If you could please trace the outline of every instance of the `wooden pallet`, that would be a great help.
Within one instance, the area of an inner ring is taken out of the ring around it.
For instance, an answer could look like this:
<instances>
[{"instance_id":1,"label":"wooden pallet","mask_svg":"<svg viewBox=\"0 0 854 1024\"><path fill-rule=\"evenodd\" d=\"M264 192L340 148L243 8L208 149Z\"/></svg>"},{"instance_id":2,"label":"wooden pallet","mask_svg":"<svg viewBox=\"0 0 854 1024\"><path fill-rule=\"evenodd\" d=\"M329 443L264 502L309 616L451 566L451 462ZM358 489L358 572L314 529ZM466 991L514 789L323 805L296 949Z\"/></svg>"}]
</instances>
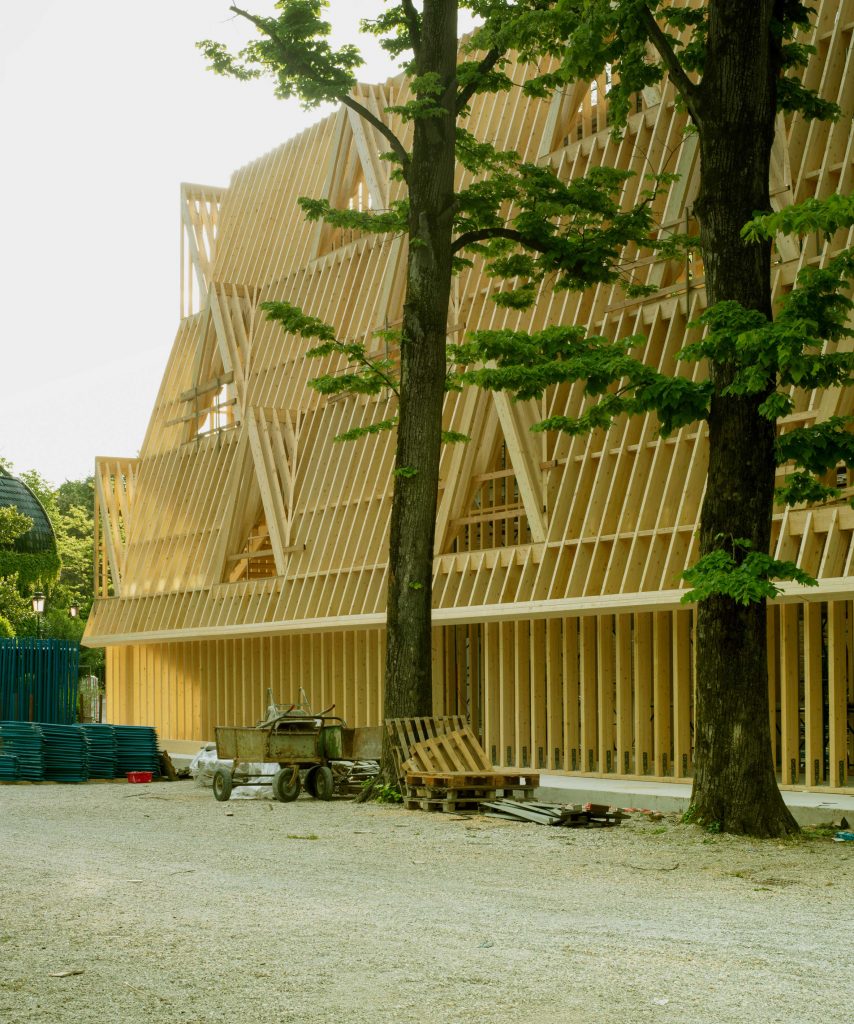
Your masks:
<instances>
[{"instance_id":1,"label":"wooden pallet","mask_svg":"<svg viewBox=\"0 0 854 1024\"><path fill-rule=\"evenodd\" d=\"M389 736L398 780L403 784L405 773L402 765L410 759L412 748L422 742L433 739L446 733L459 730L467 726L465 716L437 716L431 717L397 718L385 720L386 730Z\"/></svg>"},{"instance_id":2,"label":"wooden pallet","mask_svg":"<svg viewBox=\"0 0 854 1024\"><path fill-rule=\"evenodd\" d=\"M390 719L385 722L391 741L405 808L446 811L466 810L477 811L482 802L496 799L497 795L530 799L539 783L539 774L495 771L486 753L472 730L461 716L447 716L442 718Z\"/></svg>"},{"instance_id":3,"label":"wooden pallet","mask_svg":"<svg viewBox=\"0 0 854 1024\"><path fill-rule=\"evenodd\" d=\"M474 773L493 773L493 766L474 733L467 724L462 727L417 743L411 748L409 759L403 764L404 771L421 772L436 772L445 774Z\"/></svg>"},{"instance_id":4,"label":"wooden pallet","mask_svg":"<svg viewBox=\"0 0 854 1024\"><path fill-rule=\"evenodd\" d=\"M466 788L447 788L440 786L407 785L403 801L404 809L446 812L468 811L477 812L484 801L495 800L496 791L488 786L473 786Z\"/></svg>"},{"instance_id":5,"label":"wooden pallet","mask_svg":"<svg viewBox=\"0 0 854 1024\"><path fill-rule=\"evenodd\" d=\"M506 797L514 796L519 799L530 800L539 782L539 776L535 774L520 775L497 772L473 773L425 773L407 772L405 779L405 791L409 793L416 788L428 788L449 792L481 790L492 795L481 796L480 800L493 800L497 796Z\"/></svg>"}]
</instances>

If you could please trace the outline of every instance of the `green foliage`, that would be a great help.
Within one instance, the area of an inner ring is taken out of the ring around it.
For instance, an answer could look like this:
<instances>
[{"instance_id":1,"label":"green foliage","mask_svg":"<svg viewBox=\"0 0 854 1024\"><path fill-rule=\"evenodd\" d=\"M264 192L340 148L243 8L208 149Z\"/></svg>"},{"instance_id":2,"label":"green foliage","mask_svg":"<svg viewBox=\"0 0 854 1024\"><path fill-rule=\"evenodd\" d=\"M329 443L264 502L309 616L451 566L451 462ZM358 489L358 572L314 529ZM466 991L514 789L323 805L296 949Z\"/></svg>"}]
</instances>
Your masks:
<instances>
[{"instance_id":1,"label":"green foliage","mask_svg":"<svg viewBox=\"0 0 854 1024\"><path fill-rule=\"evenodd\" d=\"M366 781L363 785L364 789L370 787L370 799L378 803L382 803L399 804L403 802L403 797L398 787L392 783L377 783L372 779Z\"/></svg>"},{"instance_id":2,"label":"green foliage","mask_svg":"<svg viewBox=\"0 0 854 1024\"><path fill-rule=\"evenodd\" d=\"M398 233L406 230L408 221L408 203L404 201L395 201L389 210L377 212L366 210L337 209L332 207L328 200L302 197L297 200L308 221L322 220L334 227L370 233Z\"/></svg>"},{"instance_id":3,"label":"green foliage","mask_svg":"<svg viewBox=\"0 0 854 1024\"><path fill-rule=\"evenodd\" d=\"M854 466L854 435L848 429L854 418L835 416L809 427L802 427L791 429L777 439L777 463L782 464L791 461L814 474L821 474L840 463Z\"/></svg>"},{"instance_id":4,"label":"green foliage","mask_svg":"<svg viewBox=\"0 0 854 1024\"><path fill-rule=\"evenodd\" d=\"M668 70L680 93L680 99L696 119L702 119L701 83L705 67L709 4L685 7L654 0L587 0L583 2L533 2L504 5L504 17L489 19L473 36L472 47L517 50L522 58L536 63L544 54L555 58L558 66L527 80L523 88L529 95L546 96L556 87L575 80L589 80L600 74L608 64L612 70L612 84L608 99L613 133L618 136L625 126L635 93L659 83ZM806 118L838 118L840 110L806 87L794 72L806 65L814 49L794 41L797 34L810 25L811 7L796 0L787 0L775 6L776 20L772 27L778 64L777 109L801 111ZM649 41L668 52L668 59L651 59ZM483 5L493 14L499 4L487 3Z\"/></svg>"},{"instance_id":5,"label":"green foliage","mask_svg":"<svg viewBox=\"0 0 854 1024\"><path fill-rule=\"evenodd\" d=\"M33 525L33 520L28 516L20 512L13 506L0 507L0 547L9 546L18 538L29 532Z\"/></svg>"},{"instance_id":6,"label":"green foliage","mask_svg":"<svg viewBox=\"0 0 854 1024\"><path fill-rule=\"evenodd\" d=\"M854 194L835 193L823 199L810 198L799 204L789 206L775 213L758 216L746 224L741 235L751 243L766 238L773 238L774 234L797 235L819 232L829 237L837 230L854 226Z\"/></svg>"},{"instance_id":7,"label":"green foliage","mask_svg":"<svg viewBox=\"0 0 854 1024\"><path fill-rule=\"evenodd\" d=\"M725 596L742 605L776 597L781 589L774 585L773 580L792 580L806 586L815 586L818 582L792 562L775 560L765 553L754 550L750 540L719 536L716 540L721 546L701 557L695 565L683 573L683 577L693 588L682 597L682 603L698 602L714 596Z\"/></svg>"},{"instance_id":8,"label":"green foliage","mask_svg":"<svg viewBox=\"0 0 854 1024\"><path fill-rule=\"evenodd\" d=\"M458 195L454 226L458 233L453 250L483 257L488 275L516 283L494 294L493 301L506 308L522 309L530 307L537 297L536 285L548 278L549 286L557 290L581 289L598 282L621 280L629 294L634 290L631 280L623 277L618 258L627 243L653 250L651 204L657 189L666 187L667 181L658 179L653 189L646 190L640 202L625 211L621 203L626 181L633 174L607 167L592 168L586 177L563 182L551 167L519 162L516 154L497 151L482 143L475 144L465 133L458 133L458 157L471 170L479 170L481 175ZM672 238L664 243L671 252L678 243Z\"/></svg>"},{"instance_id":9,"label":"green foliage","mask_svg":"<svg viewBox=\"0 0 854 1024\"><path fill-rule=\"evenodd\" d=\"M474 332L463 345L451 347L450 355L460 367L457 382L510 392L517 401L541 397L548 387L565 382L583 382L584 394L600 399L577 417L553 416L533 426L536 431L559 430L573 435L610 427L617 417L655 412L663 435L707 416L713 383L660 373L632 353L646 341L637 336L614 341L600 337L587 337L579 326L557 326L533 333L506 330ZM848 325L853 304L846 290L854 275L854 250L846 250L832 259L824 269L807 268L799 273L795 287L782 301L775 321L733 302L720 302L706 311L692 327L706 330L702 337L685 345L677 357L682 361L707 360L725 369L729 383L721 390L724 395L764 395L760 410L773 420L793 409L792 391L854 384L854 351L827 351L827 344L854 336ZM718 545L683 576L693 587L684 600L697 601L723 594L742 604L774 597L780 592L773 580L793 580L808 586L816 582L791 562L781 562L751 548L748 541L720 537ZM793 464L793 471L777 491L777 500L791 504L838 498L839 491L819 478L838 465L854 466L854 434L850 429L852 417L833 417L816 425L789 430L776 441L777 465ZM753 232L774 233L782 224L843 225L843 204L809 202L803 215L795 206L784 222L776 215L751 222Z\"/></svg>"},{"instance_id":10,"label":"green foliage","mask_svg":"<svg viewBox=\"0 0 854 1024\"><path fill-rule=\"evenodd\" d=\"M413 76L410 80L410 89L415 98L403 104L393 105L386 108L387 112L399 114L404 122L410 122L419 119L426 119L447 116L448 110L441 102L445 90L439 74L434 73L429 73L418 76Z\"/></svg>"},{"instance_id":11,"label":"green foliage","mask_svg":"<svg viewBox=\"0 0 854 1024\"><path fill-rule=\"evenodd\" d=\"M43 505L53 528L57 544L56 552L28 553L0 549L0 636L32 635L37 628L31 602L32 591L39 589L46 594L46 605L41 627L42 636L80 641L93 600L94 483L91 477L82 480L66 481L56 489L35 470L18 474ZM87 649L81 652L81 666L90 672L102 673L104 660L103 651ZM80 608L80 618L69 618L68 609L73 602ZM7 510L0 509L0 524L10 520Z\"/></svg>"},{"instance_id":12,"label":"green foliage","mask_svg":"<svg viewBox=\"0 0 854 1024\"><path fill-rule=\"evenodd\" d=\"M418 469L411 466L403 466L393 469L393 475L399 478L410 479L418 475Z\"/></svg>"},{"instance_id":13,"label":"green foliage","mask_svg":"<svg viewBox=\"0 0 854 1024\"><path fill-rule=\"evenodd\" d=\"M559 430L572 434L584 433L597 428L607 428L619 416L654 411L658 414L663 435L706 416L711 389L709 382L693 382L687 378L665 376L630 353L645 341L637 336L615 341L600 337L585 337L583 328L573 327L549 327L531 334L506 330L473 332L468 343L452 348L452 356L461 366L481 362L488 365L483 368L463 371L458 377L462 382L494 390L510 391L518 401L541 397L548 386L565 382L583 382L585 394L601 398L579 417L555 416L534 425L536 431Z\"/></svg>"},{"instance_id":14,"label":"green foliage","mask_svg":"<svg viewBox=\"0 0 854 1024\"><path fill-rule=\"evenodd\" d=\"M366 426L356 427L335 436L333 440L337 442L351 441L383 432L393 430L397 425L399 417L395 416L388 419L376 422Z\"/></svg>"},{"instance_id":15,"label":"green foliage","mask_svg":"<svg viewBox=\"0 0 854 1024\"><path fill-rule=\"evenodd\" d=\"M324 0L278 0L275 6L279 17L258 17L232 5L231 10L252 22L258 30L260 38L251 41L234 56L222 44L209 40L197 43L215 73L245 80L269 76L276 82L276 95L281 98L298 96L307 109L325 102L340 100L356 85L355 69L364 63L356 47L349 43L336 50L328 42L330 24L322 19L321 13L329 4Z\"/></svg>"},{"instance_id":16,"label":"green foliage","mask_svg":"<svg viewBox=\"0 0 854 1024\"><path fill-rule=\"evenodd\" d=\"M17 572L7 573L0 567L0 619L2 619L2 635L10 636L25 635L35 632L35 621L31 603L28 596L23 595Z\"/></svg>"},{"instance_id":17,"label":"green foliage","mask_svg":"<svg viewBox=\"0 0 854 1024\"><path fill-rule=\"evenodd\" d=\"M281 302L269 301L261 303L259 308L264 311L268 320L278 322L286 332L297 333L306 338L315 338L322 341L329 342L335 342L335 332L333 328L317 318L304 314L300 308L288 302Z\"/></svg>"},{"instance_id":18,"label":"green foliage","mask_svg":"<svg viewBox=\"0 0 854 1024\"><path fill-rule=\"evenodd\" d=\"M14 575L18 576L18 584L23 592L30 593L35 589L49 590L60 569L60 557L54 552L45 552L35 553L0 550L0 576L8 577Z\"/></svg>"}]
</instances>

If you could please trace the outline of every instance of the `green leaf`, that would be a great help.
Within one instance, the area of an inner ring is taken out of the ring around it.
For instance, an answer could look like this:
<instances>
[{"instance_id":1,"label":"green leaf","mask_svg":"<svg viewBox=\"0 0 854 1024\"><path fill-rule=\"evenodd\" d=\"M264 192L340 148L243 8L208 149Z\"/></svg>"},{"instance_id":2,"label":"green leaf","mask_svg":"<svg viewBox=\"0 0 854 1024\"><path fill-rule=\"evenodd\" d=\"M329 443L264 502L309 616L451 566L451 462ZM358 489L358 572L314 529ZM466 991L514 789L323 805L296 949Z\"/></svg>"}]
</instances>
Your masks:
<instances>
[{"instance_id":1,"label":"green leaf","mask_svg":"<svg viewBox=\"0 0 854 1024\"><path fill-rule=\"evenodd\" d=\"M335 442L346 442L360 439L364 437L374 435L394 429L397 425L399 417L395 416L387 419L366 426L356 427L333 437Z\"/></svg>"},{"instance_id":2,"label":"green leaf","mask_svg":"<svg viewBox=\"0 0 854 1024\"><path fill-rule=\"evenodd\" d=\"M771 556L753 549L749 541L742 539L718 538L719 543L723 545L701 557L695 565L681 575L693 588L682 597L682 603L698 602L714 597L726 597L744 606L774 598L781 592L773 580L791 580L806 586L817 586L817 581L792 562L775 560Z\"/></svg>"}]
</instances>

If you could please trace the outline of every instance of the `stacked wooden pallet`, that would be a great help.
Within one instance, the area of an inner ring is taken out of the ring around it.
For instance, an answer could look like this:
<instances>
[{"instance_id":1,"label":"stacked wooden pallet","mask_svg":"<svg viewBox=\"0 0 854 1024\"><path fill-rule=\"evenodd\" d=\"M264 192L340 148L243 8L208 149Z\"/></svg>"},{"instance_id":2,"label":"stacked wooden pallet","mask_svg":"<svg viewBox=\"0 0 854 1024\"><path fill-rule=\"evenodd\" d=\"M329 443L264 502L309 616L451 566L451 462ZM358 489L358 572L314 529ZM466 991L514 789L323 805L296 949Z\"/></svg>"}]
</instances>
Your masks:
<instances>
[{"instance_id":1,"label":"stacked wooden pallet","mask_svg":"<svg viewBox=\"0 0 854 1024\"><path fill-rule=\"evenodd\" d=\"M495 771L473 731L461 716L448 716L443 718L389 719L386 724L390 737L405 807L412 809L448 811L477 810L482 802L492 800L498 796L520 795L529 800L540 780L536 773L521 774Z\"/></svg>"}]
</instances>

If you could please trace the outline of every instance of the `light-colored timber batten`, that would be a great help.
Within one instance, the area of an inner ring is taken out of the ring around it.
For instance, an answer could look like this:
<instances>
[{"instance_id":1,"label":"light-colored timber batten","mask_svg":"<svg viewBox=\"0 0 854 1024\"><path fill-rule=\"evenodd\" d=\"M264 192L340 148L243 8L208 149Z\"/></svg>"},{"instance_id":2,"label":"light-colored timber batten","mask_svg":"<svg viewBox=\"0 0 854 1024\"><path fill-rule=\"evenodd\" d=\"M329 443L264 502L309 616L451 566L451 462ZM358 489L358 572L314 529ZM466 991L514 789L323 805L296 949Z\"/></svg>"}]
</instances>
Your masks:
<instances>
[{"instance_id":1,"label":"light-colored timber batten","mask_svg":"<svg viewBox=\"0 0 854 1024\"><path fill-rule=\"evenodd\" d=\"M384 140L344 108L234 174L229 187L182 186L182 317L139 459L97 460L96 599L85 642L108 647L108 696L112 720L155 724L164 740L208 740L216 724L252 724L262 713L268 685L286 702L304 687L317 707L333 703L351 725L377 724L381 716L386 568L394 436L387 432L352 443L334 442L336 434L393 415L394 397L320 396L306 386L312 376L341 369L333 360L306 360L307 343L265 320L258 303L284 299L335 325L339 337L385 347L374 332L401 323L406 247L401 237L360 235L305 222L295 200L301 195L324 196L337 205L382 210L401 194L389 177ZM683 570L695 560L707 456L705 427L697 424L662 440L654 416L625 419L587 436L530 433L531 423L558 413L577 415L589 402L578 385L561 385L534 403L474 390L447 396L444 426L472 438L442 451L434 568L434 706L437 713L469 715L496 765L623 776L688 778L692 770L693 611L681 605ZM832 476L845 490L845 500L776 512L772 540L777 557L795 559L820 581L811 591L789 584L768 614L772 739L782 784L845 788L854 762L854 512L847 504L854 482L843 468ZM668 84L638 94L622 141L609 137L608 72L594 82L571 84L549 102L526 99L520 89L473 100L469 127L477 136L551 166L566 180L605 164L638 172L625 186L625 204L636 202L649 171L678 171L680 179L654 202L661 233L697 231L691 208L698 186L699 152ZM700 256L665 261L631 249L624 253L628 273L657 292L629 300L617 285L603 284L579 294L542 289L530 313L501 309L490 300L497 286L477 262L454 281L447 333L456 341L469 329L578 323L605 337L646 336L644 359L665 371L700 376L702 367L674 360L706 302ZM822 2L812 42L819 50L804 79L845 111L836 124L780 116L772 157L771 190L774 208L854 188L854 55L854 0ZM843 230L829 239L777 240L773 292L781 297L804 266L818 266L854 238ZM780 430L852 412L852 391L802 393ZM404 96L402 78L359 88L359 98L379 114ZM408 129L392 116L392 126L405 140Z\"/></svg>"}]
</instances>

